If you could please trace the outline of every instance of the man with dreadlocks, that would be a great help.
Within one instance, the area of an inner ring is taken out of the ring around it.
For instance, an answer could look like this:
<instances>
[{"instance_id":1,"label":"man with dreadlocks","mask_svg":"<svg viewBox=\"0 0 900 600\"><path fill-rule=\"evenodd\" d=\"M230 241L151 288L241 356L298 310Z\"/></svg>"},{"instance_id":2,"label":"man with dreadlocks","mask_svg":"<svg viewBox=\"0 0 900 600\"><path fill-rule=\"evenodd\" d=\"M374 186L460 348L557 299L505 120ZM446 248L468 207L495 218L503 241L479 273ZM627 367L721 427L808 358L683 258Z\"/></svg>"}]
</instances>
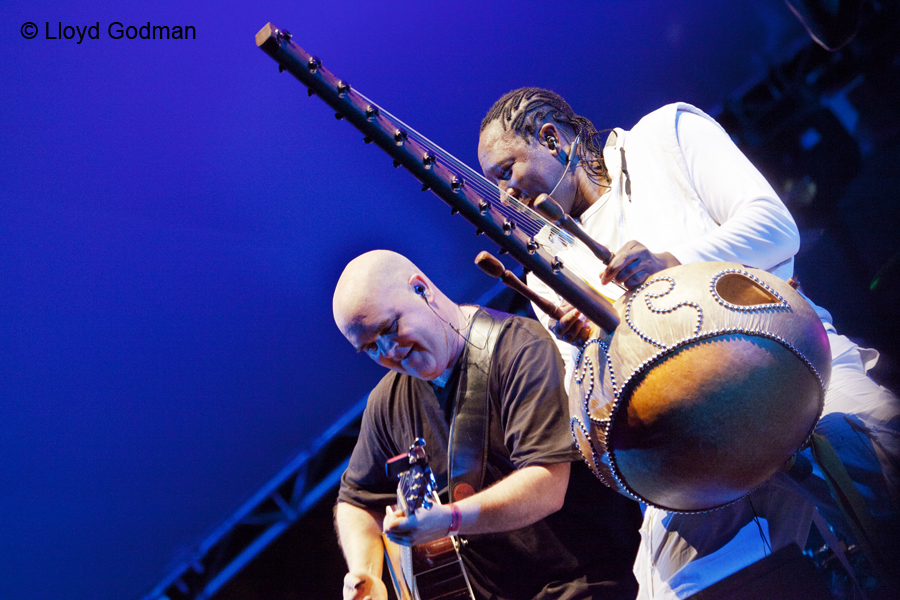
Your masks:
<instances>
[{"instance_id":1,"label":"man with dreadlocks","mask_svg":"<svg viewBox=\"0 0 900 600\"><path fill-rule=\"evenodd\" d=\"M799 232L791 216L770 185L713 119L689 104L671 104L646 115L629 131L613 129L604 143L589 119L577 115L558 94L538 88L524 88L507 93L495 103L481 124L478 157L485 176L507 194L530 206L543 193L548 193L597 241L616 253L608 266L574 256L562 257L564 263L600 272L597 286L612 299L621 294L610 282L632 289L667 267L702 261L727 261L767 270L786 280L793 275L793 257L799 248ZM792 543L804 547L815 512L814 504L840 530L843 523L817 467L799 486L782 472L746 499L720 510L702 514L674 514L647 506L641 532L642 540L635 566L641 598L685 598ZM858 486L880 526L896 524L900 444L898 398L872 381L866 374L877 358L877 352L862 349L836 332L827 311L815 306L827 332L834 363L822 417L815 431L827 437ZM556 334L570 376L575 349L564 342L580 343L594 333L594 327L574 308L557 322L537 311L542 322ZM532 276L528 283L545 297L562 302L547 286Z\"/></svg>"}]
</instances>

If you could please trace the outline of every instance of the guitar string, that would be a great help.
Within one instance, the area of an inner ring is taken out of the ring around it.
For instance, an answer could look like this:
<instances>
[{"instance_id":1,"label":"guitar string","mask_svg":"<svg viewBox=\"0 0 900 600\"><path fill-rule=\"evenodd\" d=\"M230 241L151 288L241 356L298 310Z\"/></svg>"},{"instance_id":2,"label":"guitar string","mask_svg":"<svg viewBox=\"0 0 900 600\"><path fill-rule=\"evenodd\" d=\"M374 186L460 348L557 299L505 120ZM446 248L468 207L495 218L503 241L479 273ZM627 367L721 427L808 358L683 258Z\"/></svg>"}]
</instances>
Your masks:
<instances>
[{"instance_id":1,"label":"guitar string","mask_svg":"<svg viewBox=\"0 0 900 600\"><path fill-rule=\"evenodd\" d=\"M564 263L567 268L594 287L599 287L599 273L606 267L585 244L538 213L532 208L488 181L485 177L458 159L450 153L359 92L354 90L357 95L379 111L382 115L392 120L394 124L401 127L430 153L443 160L445 166L449 165L455 168L449 170L462 179L464 183L491 203L492 207L508 220L516 217L515 224L550 254L554 254L553 246L541 242L538 235L543 229L549 232L548 239L552 240L555 235L573 253L577 255L577 259ZM586 265L596 265L596 273L591 273Z\"/></svg>"},{"instance_id":2,"label":"guitar string","mask_svg":"<svg viewBox=\"0 0 900 600\"><path fill-rule=\"evenodd\" d=\"M554 236L572 252L578 254L582 259L587 258L589 263L596 263L597 274L590 275L586 265L582 267L582 261L574 261L579 265L573 269L570 263L569 268L577 275L587 281L598 279L599 272L604 268L600 262L587 247L573 236L542 216L529 206L490 183L481 175L429 140L425 139L423 145L429 150L445 157L455 169L457 176L465 175L464 180L476 192L488 199L494 200L493 204L499 213L509 220L513 221L537 243L541 244L549 253L555 254L552 242ZM547 232L547 240L551 244L543 243L540 234L542 230Z\"/></svg>"}]
</instances>

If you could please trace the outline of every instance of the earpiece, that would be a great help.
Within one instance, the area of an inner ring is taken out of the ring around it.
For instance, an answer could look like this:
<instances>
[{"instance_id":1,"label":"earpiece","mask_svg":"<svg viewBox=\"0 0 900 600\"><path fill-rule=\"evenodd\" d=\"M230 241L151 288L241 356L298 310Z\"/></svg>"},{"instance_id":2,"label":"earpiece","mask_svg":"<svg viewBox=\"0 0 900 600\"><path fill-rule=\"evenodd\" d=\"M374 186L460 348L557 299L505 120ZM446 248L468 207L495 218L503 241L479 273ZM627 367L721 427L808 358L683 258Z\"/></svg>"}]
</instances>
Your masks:
<instances>
[{"instance_id":1,"label":"earpiece","mask_svg":"<svg viewBox=\"0 0 900 600\"><path fill-rule=\"evenodd\" d=\"M425 291L425 287L422 285L416 285L414 288L415 293L419 295L424 299L427 301L427 297Z\"/></svg>"},{"instance_id":2,"label":"earpiece","mask_svg":"<svg viewBox=\"0 0 900 600\"><path fill-rule=\"evenodd\" d=\"M580 134L575 137L575 139L570 147L570 155L568 155L561 149L558 151L557 158L561 163L565 165L565 169L556 184L551 191L549 195L552 197L554 193L565 177L569 169L570 165L578 159L576 152L577 145L580 138ZM556 150L556 138L552 136L547 136L548 149ZM550 140L552 139L554 143L552 149L550 146Z\"/></svg>"},{"instance_id":3,"label":"earpiece","mask_svg":"<svg viewBox=\"0 0 900 600\"><path fill-rule=\"evenodd\" d=\"M558 151L557 158L561 163L567 167L569 162L569 158L566 153L559 146L558 141L556 137L552 135L547 135L545 139L547 146L550 151Z\"/></svg>"}]
</instances>

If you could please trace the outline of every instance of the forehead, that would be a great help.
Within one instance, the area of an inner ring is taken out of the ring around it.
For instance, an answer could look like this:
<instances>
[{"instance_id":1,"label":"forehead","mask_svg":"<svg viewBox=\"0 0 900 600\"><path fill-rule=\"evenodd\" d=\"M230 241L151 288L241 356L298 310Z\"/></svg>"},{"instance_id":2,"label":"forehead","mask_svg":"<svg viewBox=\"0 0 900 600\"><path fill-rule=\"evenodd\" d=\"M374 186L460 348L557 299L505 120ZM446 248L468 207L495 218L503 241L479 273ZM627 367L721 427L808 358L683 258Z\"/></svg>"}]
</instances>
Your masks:
<instances>
[{"instance_id":1,"label":"forehead","mask_svg":"<svg viewBox=\"0 0 900 600\"><path fill-rule=\"evenodd\" d=\"M385 330L389 328L392 322L399 317L399 311L386 311L381 313L364 316L358 315L347 323L344 329L344 336L358 349L375 341Z\"/></svg>"},{"instance_id":2,"label":"forehead","mask_svg":"<svg viewBox=\"0 0 900 600\"><path fill-rule=\"evenodd\" d=\"M479 138L478 156L480 164L485 168L494 166L508 156L525 150L527 146L526 141L520 137L512 130L504 129L499 121L493 121L481 134Z\"/></svg>"}]
</instances>

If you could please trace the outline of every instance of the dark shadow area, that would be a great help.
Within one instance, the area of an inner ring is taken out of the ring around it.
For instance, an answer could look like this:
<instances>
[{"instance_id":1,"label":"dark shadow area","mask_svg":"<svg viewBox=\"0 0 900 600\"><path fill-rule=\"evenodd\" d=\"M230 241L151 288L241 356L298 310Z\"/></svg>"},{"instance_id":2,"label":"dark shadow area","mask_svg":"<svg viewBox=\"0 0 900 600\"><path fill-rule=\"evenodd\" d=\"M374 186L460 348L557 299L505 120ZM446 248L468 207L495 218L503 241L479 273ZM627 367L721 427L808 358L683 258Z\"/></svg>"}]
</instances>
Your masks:
<instances>
[{"instance_id":1,"label":"dark shadow area","mask_svg":"<svg viewBox=\"0 0 900 600\"><path fill-rule=\"evenodd\" d=\"M320 501L311 511L270 545L214 596L214 600L320 600L324 598L340 598L343 577L346 569L333 527L332 510L337 497L337 490Z\"/></svg>"}]
</instances>

